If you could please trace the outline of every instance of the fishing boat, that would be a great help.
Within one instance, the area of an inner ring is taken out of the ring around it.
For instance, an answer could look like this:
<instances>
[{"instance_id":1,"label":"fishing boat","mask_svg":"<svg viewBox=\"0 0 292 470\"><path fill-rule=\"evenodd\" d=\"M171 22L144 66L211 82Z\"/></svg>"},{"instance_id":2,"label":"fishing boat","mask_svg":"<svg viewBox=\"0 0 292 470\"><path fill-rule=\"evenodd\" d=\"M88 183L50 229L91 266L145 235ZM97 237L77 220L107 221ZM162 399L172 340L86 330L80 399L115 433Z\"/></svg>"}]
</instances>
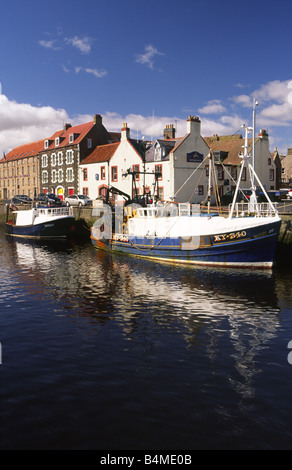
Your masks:
<instances>
[{"instance_id":1,"label":"fishing boat","mask_svg":"<svg viewBox=\"0 0 292 470\"><path fill-rule=\"evenodd\" d=\"M17 206L7 205L5 229L7 235L15 237L20 237L30 239L56 239L69 237L74 229L74 224L75 218L73 214L72 209L64 206L58 207L35 207L28 209L18 210Z\"/></svg>"},{"instance_id":2,"label":"fishing boat","mask_svg":"<svg viewBox=\"0 0 292 470\"><path fill-rule=\"evenodd\" d=\"M269 268L273 266L275 250L278 238L281 222L275 203L273 204L249 161L250 157L248 153L248 129L246 129L245 145L238 179L232 203L229 207L229 212L225 215L218 212L213 212L210 204L211 198L211 187L209 183L207 212L202 212L199 205L186 203L176 204L172 202L148 204L144 207L139 205L131 208L130 217L126 205L122 224L119 217L113 217L110 211L103 207L103 215L93 226L91 230L91 241L96 248L155 260L176 263L234 267ZM251 196L247 202L237 202L240 191L240 185L244 167L251 180ZM267 202L257 203L255 179L264 194ZM209 178L213 161L212 151L208 156L210 169Z\"/></svg>"}]
</instances>

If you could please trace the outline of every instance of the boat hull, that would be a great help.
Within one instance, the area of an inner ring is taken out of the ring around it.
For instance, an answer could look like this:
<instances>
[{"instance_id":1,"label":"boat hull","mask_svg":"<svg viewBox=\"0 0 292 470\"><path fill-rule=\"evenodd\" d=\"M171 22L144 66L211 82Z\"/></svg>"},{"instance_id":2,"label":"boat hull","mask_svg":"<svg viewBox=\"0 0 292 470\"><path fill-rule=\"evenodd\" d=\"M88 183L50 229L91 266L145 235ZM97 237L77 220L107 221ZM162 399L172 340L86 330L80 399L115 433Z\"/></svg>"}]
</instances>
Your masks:
<instances>
[{"instance_id":1,"label":"boat hull","mask_svg":"<svg viewBox=\"0 0 292 470\"><path fill-rule=\"evenodd\" d=\"M114 237L109 240L97 239L92 233L91 238L92 243L96 248L113 252L117 252L149 259L174 263L221 266L238 267L271 268L273 264L274 257L281 221L277 219L273 222L257 227L253 227L234 233L218 233L214 235L200 236L198 240L191 240L179 238L166 238L162 240L157 238L137 237Z\"/></svg>"},{"instance_id":2,"label":"boat hull","mask_svg":"<svg viewBox=\"0 0 292 470\"><path fill-rule=\"evenodd\" d=\"M36 239L56 239L69 237L73 233L74 229L74 217L69 216L37 224L18 226L7 222L5 226L6 234L10 236L23 238Z\"/></svg>"}]
</instances>

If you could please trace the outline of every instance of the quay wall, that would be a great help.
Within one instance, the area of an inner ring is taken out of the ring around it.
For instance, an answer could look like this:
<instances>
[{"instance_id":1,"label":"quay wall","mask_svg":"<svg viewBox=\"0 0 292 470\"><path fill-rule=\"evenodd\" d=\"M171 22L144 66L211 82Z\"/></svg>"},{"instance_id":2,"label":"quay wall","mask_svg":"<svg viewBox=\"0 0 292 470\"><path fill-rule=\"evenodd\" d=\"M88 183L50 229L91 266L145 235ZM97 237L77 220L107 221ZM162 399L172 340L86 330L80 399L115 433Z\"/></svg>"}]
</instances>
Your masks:
<instances>
[{"instance_id":1,"label":"quay wall","mask_svg":"<svg viewBox=\"0 0 292 470\"><path fill-rule=\"evenodd\" d=\"M285 261L286 263L292 259L292 211L289 211L289 213L285 212L285 214L280 214L282 222L278 241L277 252L276 254L278 259ZM90 228L94 223L97 219L97 217L93 215L92 207L84 207L80 208L74 208L74 214L77 221L77 225L82 229L83 233L90 235ZM6 204L0 204L0 223L1 225L5 223L6 211Z\"/></svg>"}]
</instances>

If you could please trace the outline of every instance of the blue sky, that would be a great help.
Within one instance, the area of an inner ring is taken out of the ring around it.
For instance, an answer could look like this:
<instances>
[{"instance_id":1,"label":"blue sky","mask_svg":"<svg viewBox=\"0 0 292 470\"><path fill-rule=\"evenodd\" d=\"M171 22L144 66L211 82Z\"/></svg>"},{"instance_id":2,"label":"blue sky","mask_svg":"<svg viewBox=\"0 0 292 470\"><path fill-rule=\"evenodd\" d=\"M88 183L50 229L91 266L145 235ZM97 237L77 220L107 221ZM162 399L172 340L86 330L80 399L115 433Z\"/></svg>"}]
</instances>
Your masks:
<instances>
[{"instance_id":1,"label":"blue sky","mask_svg":"<svg viewBox=\"0 0 292 470\"><path fill-rule=\"evenodd\" d=\"M161 137L165 124L176 125L178 136L186 134L186 118L191 114L202 118L202 136L235 134L243 124L252 125L252 102L255 97L259 102L257 109L257 132L263 128L269 131L271 152L276 147L285 154L292 145L292 102L291 29L292 5L290 1L265 2L256 0L240 2L206 0L154 1L141 2L129 0L105 2L97 0L69 1L11 0L1 6L0 55L0 154L18 145L49 136L69 121L72 125L92 120L94 113L102 114L105 126L110 130L120 130L124 122L128 123L132 136Z\"/></svg>"}]
</instances>

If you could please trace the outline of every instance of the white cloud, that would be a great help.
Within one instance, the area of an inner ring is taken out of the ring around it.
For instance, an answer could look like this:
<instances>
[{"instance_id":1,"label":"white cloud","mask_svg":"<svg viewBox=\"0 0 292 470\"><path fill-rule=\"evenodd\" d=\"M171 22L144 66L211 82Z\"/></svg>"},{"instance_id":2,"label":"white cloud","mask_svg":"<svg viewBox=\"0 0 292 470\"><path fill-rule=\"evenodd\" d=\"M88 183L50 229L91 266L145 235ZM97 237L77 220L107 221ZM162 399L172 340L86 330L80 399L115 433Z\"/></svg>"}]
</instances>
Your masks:
<instances>
[{"instance_id":1,"label":"white cloud","mask_svg":"<svg viewBox=\"0 0 292 470\"><path fill-rule=\"evenodd\" d=\"M58 44L56 40L40 40L39 43L41 46L47 49L51 49L57 51L55 50L60 50L60 46L58 46Z\"/></svg>"},{"instance_id":2,"label":"white cloud","mask_svg":"<svg viewBox=\"0 0 292 470\"><path fill-rule=\"evenodd\" d=\"M155 68L154 67L154 57L158 55L164 55L163 53L159 52L156 48L151 45L147 45L146 47L145 45L145 52L141 54L136 54L136 62L145 65L151 69Z\"/></svg>"},{"instance_id":3,"label":"white cloud","mask_svg":"<svg viewBox=\"0 0 292 470\"><path fill-rule=\"evenodd\" d=\"M199 109L199 113L204 114L220 114L226 111L226 107L222 105L220 100L216 99L215 99L207 102L207 103L204 107L200 108Z\"/></svg>"},{"instance_id":4,"label":"white cloud","mask_svg":"<svg viewBox=\"0 0 292 470\"><path fill-rule=\"evenodd\" d=\"M68 122L68 116L65 110L61 109L55 109L48 106L36 107L26 103L19 103L9 100L5 95L0 94L0 126L1 130L0 137L0 157L2 158L3 152L7 153L13 148L23 144L28 143L50 136L57 130L63 128L64 122Z\"/></svg>"},{"instance_id":5,"label":"white cloud","mask_svg":"<svg viewBox=\"0 0 292 470\"><path fill-rule=\"evenodd\" d=\"M233 97L233 102L237 104L241 105L244 107L248 107L248 108L252 106L252 102L253 102L252 98L248 95L241 95Z\"/></svg>"},{"instance_id":6,"label":"white cloud","mask_svg":"<svg viewBox=\"0 0 292 470\"><path fill-rule=\"evenodd\" d=\"M87 72L85 73L91 74L98 78L102 78L107 75L107 71L103 70L99 70L94 68L89 68L75 67L75 72L78 73L82 71Z\"/></svg>"},{"instance_id":7,"label":"white cloud","mask_svg":"<svg viewBox=\"0 0 292 470\"><path fill-rule=\"evenodd\" d=\"M66 38L65 41L66 44L69 44L76 48L81 52L85 54L89 54L91 52L91 48L93 41L93 39L87 36L85 37L81 37L75 36L71 38Z\"/></svg>"},{"instance_id":8,"label":"white cloud","mask_svg":"<svg viewBox=\"0 0 292 470\"><path fill-rule=\"evenodd\" d=\"M207 103L206 107L201 108L200 112L208 110L207 106L214 106L213 111L217 111L217 119L211 119L204 115L201 118L201 133L203 137L211 136L215 134L221 135L232 134L240 131L243 124L252 125L252 103L255 96L259 102L257 109L256 121L257 129L267 129L270 137L270 148L276 141L279 150L283 152L291 145L286 141L281 132L281 128L285 129L292 124L292 105L289 97L292 89L290 84L291 80L281 82L276 80L263 85L249 95L240 95L227 101L225 107L219 99ZM94 117L90 115L80 115L70 119L65 109L55 109L49 106L43 106L37 107L27 103L18 103L9 99L4 95L0 93L0 156L11 149L25 143L48 137L58 130L63 128L65 122L69 122L73 125L91 121ZM104 126L110 131L115 131L119 132L124 122L128 123L133 138L145 136L147 138L159 138L163 136L163 131L166 125L173 124L176 129L176 136L181 137L185 135L187 130L186 121L188 116L181 118L174 116L146 116L142 114L121 114L113 112L102 112ZM92 74L99 78L107 73L102 70L76 67L76 73L82 72ZM196 114L191 109L188 114ZM230 112L226 111L230 104Z\"/></svg>"}]
</instances>

